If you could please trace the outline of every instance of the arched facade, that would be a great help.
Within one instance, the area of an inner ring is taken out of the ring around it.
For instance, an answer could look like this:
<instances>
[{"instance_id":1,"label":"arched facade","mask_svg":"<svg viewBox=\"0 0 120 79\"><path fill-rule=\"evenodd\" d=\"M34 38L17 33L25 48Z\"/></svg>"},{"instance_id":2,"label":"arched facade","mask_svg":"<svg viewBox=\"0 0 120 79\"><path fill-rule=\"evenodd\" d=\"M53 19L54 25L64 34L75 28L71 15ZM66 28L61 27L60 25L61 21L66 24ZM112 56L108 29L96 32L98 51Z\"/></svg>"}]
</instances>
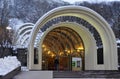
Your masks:
<instances>
[{"instance_id":1,"label":"arched facade","mask_svg":"<svg viewBox=\"0 0 120 79\"><path fill-rule=\"evenodd\" d=\"M33 62L34 56L34 45L35 39L40 28L41 28L50 20L57 17L62 16L75 16L83 19L91 24L98 32L102 40L103 44L104 64L102 65L98 65L97 63L96 46L95 41L92 35L89 31L90 30L85 29L82 25L74 23L59 23L50 27L50 28L47 29L41 39L42 40L43 40L45 35L51 30L54 28L53 26L60 27L67 27L72 29L78 33L81 37L85 46L85 70L117 70L117 64L118 66L117 57L117 47L115 37L113 32L108 23L98 14L94 11L88 8L79 6L65 6L57 8L56 8L50 11L41 17L35 25L35 26L32 31L30 39L29 46L28 51L29 49L28 62L28 68L31 69L41 69L42 55L41 51L41 45L42 41L38 44L39 48L38 54L39 58L39 64L35 65Z\"/></svg>"}]
</instances>

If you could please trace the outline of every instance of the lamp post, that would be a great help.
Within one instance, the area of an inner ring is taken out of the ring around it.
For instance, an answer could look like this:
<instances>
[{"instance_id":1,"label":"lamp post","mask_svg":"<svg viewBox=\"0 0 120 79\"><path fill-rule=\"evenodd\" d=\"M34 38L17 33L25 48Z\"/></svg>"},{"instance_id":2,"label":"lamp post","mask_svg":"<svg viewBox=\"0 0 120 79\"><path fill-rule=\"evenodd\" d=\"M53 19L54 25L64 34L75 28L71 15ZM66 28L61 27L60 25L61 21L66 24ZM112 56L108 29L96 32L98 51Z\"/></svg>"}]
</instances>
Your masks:
<instances>
[{"instance_id":1,"label":"lamp post","mask_svg":"<svg viewBox=\"0 0 120 79\"><path fill-rule=\"evenodd\" d=\"M9 39L11 43L11 32L12 28L9 26L6 27L6 28L8 31L7 35L8 34L7 42L9 42ZM10 44L10 42L8 46L8 47L12 47Z\"/></svg>"}]
</instances>

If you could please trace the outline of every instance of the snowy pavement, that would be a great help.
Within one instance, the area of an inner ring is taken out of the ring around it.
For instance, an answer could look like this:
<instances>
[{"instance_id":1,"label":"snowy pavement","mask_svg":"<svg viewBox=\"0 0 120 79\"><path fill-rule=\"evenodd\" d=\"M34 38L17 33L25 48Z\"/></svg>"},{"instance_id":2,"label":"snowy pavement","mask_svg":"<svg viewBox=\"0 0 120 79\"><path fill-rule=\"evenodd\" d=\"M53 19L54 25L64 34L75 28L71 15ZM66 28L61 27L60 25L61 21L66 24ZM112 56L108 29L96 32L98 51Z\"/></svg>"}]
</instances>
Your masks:
<instances>
[{"instance_id":1,"label":"snowy pavement","mask_svg":"<svg viewBox=\"0 0 120 79\"><path fill-rule=\"evenodd\" d=\"M23 71L21 72L12 79L53 79L53 71Z\"/></svg>"}]
</instances>

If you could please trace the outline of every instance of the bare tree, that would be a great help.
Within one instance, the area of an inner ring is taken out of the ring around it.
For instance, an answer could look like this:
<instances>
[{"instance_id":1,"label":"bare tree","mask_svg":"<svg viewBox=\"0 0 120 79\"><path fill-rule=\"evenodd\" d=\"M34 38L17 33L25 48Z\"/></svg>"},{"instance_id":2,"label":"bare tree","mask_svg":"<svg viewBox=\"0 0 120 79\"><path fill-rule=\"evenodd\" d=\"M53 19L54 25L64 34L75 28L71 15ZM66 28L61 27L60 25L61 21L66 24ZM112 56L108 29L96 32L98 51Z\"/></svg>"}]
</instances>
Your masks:
<instances>
[{"instance_id":1,"label":"bare tree","mask_svg":"<svg viewBox=\"0 0 120 79\"><path fill-rule=\"evenodd\" d=\"M5 28L8 27L9 12L10 14L9 7L8 0L1 0L0 3L1 4L0 9L0 57L3 57L6 51L5 47L6 48L7 48L11 47L12 43L11 40L12 42L11 36L12 38L11 34L12 35L11 33L13 32Z\"/></svg>"}]
</instances>

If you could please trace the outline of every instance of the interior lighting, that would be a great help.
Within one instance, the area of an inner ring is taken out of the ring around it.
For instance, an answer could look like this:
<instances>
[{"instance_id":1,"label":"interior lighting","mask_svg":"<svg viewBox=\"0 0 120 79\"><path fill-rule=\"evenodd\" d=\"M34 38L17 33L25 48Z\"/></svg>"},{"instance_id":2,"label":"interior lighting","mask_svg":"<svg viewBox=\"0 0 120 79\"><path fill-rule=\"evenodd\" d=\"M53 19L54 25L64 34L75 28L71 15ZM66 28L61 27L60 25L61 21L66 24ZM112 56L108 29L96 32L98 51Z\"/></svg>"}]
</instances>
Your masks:
<instances>
[{"instance_id":1,"label":"interior lighting","mask_svg":"<svg viewBox=\"0 0 120 79\"><path fill-rule=\"evenodd\" d=\"M42 47L44 48L45 46L43 43Z\"/></svg>"},{"instance_id":2,"label":"interior lighting","mask_svg":"<svg viewBox=\"0 0 120 79\"><path fill-rule=\"evenodd\" d=\"M76 49L83 50L84 49L83 46L81 46Z\"/></svg>"},{"instance_id":3,"label":"interior lighting","mask_svg":"<svg viewBox=\"0 0 120 79\"><path fill-rule=\"evenodd\" d=\"M50 51L48 51L48 54L50 54Z\"/></svg>"},{"instance_id":4,"label":"interior lighting","mask_svg":"<svg viewBox=\"0 0 120 79\"><path fill-rule=\"evenodd\" d=\"M52 54L51 56L54 57L56 55Z\"/></svg>"},{"instance_id":5,"label":"interior lighting","mask_svg":"<svg viewBox=\"0 0 120 79\"><path fill-rule=\"evenodd\" d=\"M67 51L69 55L70 51L70 50Z\"/></svg>"},{"instance_id":6,"label":"interior lighting","mask_svg":"<svg viewBox=\"0 0 120 79\"><path fill-rule=\"evenodd\" d=\"M64 52L60 52L59 56L60 54L60 57L63 53Z\"/></svg>"}]
</instances>

